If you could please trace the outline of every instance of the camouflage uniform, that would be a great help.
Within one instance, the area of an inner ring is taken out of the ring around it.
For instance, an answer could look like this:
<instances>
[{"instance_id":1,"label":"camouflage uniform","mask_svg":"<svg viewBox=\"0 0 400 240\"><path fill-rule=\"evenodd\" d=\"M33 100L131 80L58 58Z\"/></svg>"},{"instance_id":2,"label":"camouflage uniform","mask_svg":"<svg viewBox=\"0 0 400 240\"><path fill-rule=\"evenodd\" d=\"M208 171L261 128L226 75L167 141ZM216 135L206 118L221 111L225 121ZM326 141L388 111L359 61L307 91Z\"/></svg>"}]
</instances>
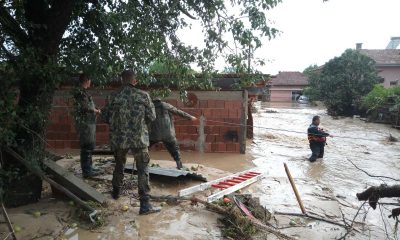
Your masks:
<instances>
[{"instance_id":1,"label":"camouflage uniform","mask_svg":"<svg viewBox=\"0 0 400 240\"><path fill-rule=\"evenodd\" d=\"M124 174L124 169L126 161L126 155L130 149L133 153L138 173L138 189L140 198L148 201L150 192L148 166L150 159L148 151L149 142L149 138L147 125L155 119L155 112L153 104L148 93L137 89L131 84L127 84L115 93L110 96L108 103L102 111L103 119L110 124L110 144L113 151L116 163L112 179L113 191L117 190L118 194L123 182Z\"/></svg>"},{"instance_id":2,"label":"camouflage uniform","mask_svg":"<svg viewBox=\"0 0 400 240\"><path fill-rule=\"evenodd\" d=\"M86 89L81 87L75 90L74 95L75 102L74 103L74 112L75 124L77 131L79 135L80 146L81 150L80 157L82 172L83 176L89 176L93 172L92 165L92 151L94 150L96 142L96 119L95 106L94 102L92 98Z\"/></svg>"},{"instance_id":3,"label":"camouflage uniform","mask_svg":"<svg viewBox=\"0 0 400 240\"><path fill-rule=\"evenodd\" d=\"M182 165L179 148L179 144L177 142L173 120L172 115L173 114L177 115L190 120L193 116L176 108L170 104L161 101L161 100L153 100L155 107L157 119L151 124L150 139L150 145L160 142L162 142L172 157L173 157L177 164L178 169L182 168Z\"/></svg>"}]
</instances>

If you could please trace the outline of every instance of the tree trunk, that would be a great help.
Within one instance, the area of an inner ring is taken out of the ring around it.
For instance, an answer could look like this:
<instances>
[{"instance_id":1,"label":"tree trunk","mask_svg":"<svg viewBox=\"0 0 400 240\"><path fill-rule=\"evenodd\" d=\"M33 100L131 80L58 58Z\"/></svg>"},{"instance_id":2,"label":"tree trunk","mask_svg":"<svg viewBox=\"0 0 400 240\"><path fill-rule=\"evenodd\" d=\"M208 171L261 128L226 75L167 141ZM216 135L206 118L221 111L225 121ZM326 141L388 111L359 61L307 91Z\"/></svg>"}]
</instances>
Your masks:
<instances>
[{"instance_id":1,"label":"tree trunk","mask_svg":"<svg viewBox=\"0 0 400 240\"><path fill-rule=\"evenodd\" d=\"M16 134L16 145L14 148L17 152L31 163L35 167L42 167L41 161L45 156L45 148L44 135L48 117L51 106L54 89L51 85L52 79L40 78L32 76L28 76L20 82L20 92L17 113L18 118L14 131ZM42 180L34 175L9 155L5 155L3 169L8 173L4 179L4 198L7 206L17 206L39 201L41 196L42 186Z\"/></svg>"}]
</instances>

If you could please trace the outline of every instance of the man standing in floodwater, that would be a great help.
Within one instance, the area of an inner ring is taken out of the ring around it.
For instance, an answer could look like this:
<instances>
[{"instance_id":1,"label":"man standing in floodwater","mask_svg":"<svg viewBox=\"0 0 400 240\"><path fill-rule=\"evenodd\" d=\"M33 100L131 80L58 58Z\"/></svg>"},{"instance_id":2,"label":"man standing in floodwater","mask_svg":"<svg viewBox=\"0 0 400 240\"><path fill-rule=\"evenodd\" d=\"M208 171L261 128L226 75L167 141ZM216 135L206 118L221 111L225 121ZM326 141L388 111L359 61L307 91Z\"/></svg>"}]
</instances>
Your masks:
<instances>
[{"instance_id":1,"label":"man standing in floodwater","mask_svg":"<svg viewBox=\"0 0 400 240\"><path fill-rule=\"evenodd\" d=\"M162 102L160 98L155 98L153 101L155 107L156 113L156 120L151 123L150 140L150 146L162 141L164 145L170 154L176 162L178 170L183 168L181 158L179 146L177 142L175 130L173 120L172 114L177 115L189 120L194 121L198 119L185 112L180 110L168 103Z\"/></svg>"},{"instance_id":2,"label":"man standing in floodwater","mask_svg":"<svg viewBox=\"0 0 400 240\"><path fill-rule=\"evenodd\" d=\"M113 186L112 195L113 199L118 199L120 194L124 176L124 170L127 158L127 154L130 149L133 153L138 174L138 189L140 204L139 214L143 215L160 211L161 209L153 208L150 203L150 191L148 166L150 159L148 150L149 142L148 125L156 118L154 106L148 93L135 88L136 83L137 85L136 74L131 70L124 70L121 74L123 85L119 90L111 95L107 104L103 110L103 117L106 122L110 124L110 144L113 151L116 165L113 173L112 186Z\"/></svg>"},{"instance_id":3,"label":"man standing in floodwater","mask_svg":"<svg viewBox=\"0 0 400 240\"><path fill-rule=\"evenodd\" d=\"M79 88L75 89L74 96L74 112L75 124L77 131L79 135L80 150L80 160L83 178L88 178L99 175L101 173L97 169L93 168L92 163L92 151L94 150L96 142L96 114L100 114L102 112L98 109L97 109L91 95L89 94L87 90L91 85L91 80L86 74L82 73L79 77Z\"/></svg>"},{"instance_id":4,"label":"man standing in floodwater","mask_svg":"<svg viewBox=\"0 0 400 240\"><path fill-rule=\"evenodd\" d=\"M308 131L308 139L310 144L310 148L312 152L312 154L310 158L309 159L310 162L313 162L317 160L317 158L323 158L324 154L324 148L326 144L326 137L331 136L329 137L333 137L333 136L327 133L320 128L319 127L320 121L320 117L318 116L314 116L312 120L312 124L309 127L307 133Z\"/></svg>"}]
</instances>

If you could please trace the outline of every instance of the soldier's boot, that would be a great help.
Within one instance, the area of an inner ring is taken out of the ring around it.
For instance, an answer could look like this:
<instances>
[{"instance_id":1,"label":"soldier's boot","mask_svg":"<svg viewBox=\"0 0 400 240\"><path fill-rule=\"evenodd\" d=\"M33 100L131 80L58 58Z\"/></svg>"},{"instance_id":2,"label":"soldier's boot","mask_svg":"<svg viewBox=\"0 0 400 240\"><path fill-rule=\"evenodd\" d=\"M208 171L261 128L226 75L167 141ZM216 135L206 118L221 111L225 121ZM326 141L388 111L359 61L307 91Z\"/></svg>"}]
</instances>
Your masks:
<instances>
[{"instance_id":1,"label":"soldier's boot","mask_svg":"<svg viewBox=\"0 0 400 240\"><path fill-rule=\"evenodd\" d=\"M161 208L157 207L153 207L150 203L149 198L148 196L144 197L141 197L140 200L140 206L139 215L146 215L159 212L161 211Z\"/></svg>"},{"instance_id":2,"label":"soldier's boot","mask_svg":"<svg viewBox=\"0 0 400 240\"><path fill-rule=\"evenodd\" d=\"M84 178L88 178L92 176L91 163L91 153L89 150L85 149L81 149L80 156L80 160L82 172L82 174Z\"/></svg>"},{"instance_id":3,"label":"soldier's boot","mask_svg":"<svg viewBox=\"0 0 400 240\"><path fill-rule=\"evenodd\" d=\"M178 159L177 161L176 159L177 169L181 170L183 167L183 165L180 159Z\"/></svg>"},{"instance_id":4,"label":"soldier's boot","mask_svg":"<svg viewBox=\"0 0 400 240\"><path fill-rule=\"evenodd\" d=\"M173 156L174 159L176 163L177 167L177 169L181 170L183 167L183 166L179 152L176 152Z\"/></svg>"}]
</instances>

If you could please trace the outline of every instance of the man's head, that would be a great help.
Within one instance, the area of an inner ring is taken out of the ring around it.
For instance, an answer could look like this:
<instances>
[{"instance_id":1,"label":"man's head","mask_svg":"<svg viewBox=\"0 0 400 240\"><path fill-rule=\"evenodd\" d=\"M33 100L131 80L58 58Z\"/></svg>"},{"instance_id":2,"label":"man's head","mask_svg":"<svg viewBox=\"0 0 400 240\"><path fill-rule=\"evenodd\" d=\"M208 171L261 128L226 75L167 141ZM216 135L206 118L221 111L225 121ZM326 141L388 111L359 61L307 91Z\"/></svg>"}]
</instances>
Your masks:
<instances>
[{"instance_id":1,"label":"man's head","mask_svg":"<svg viewBox=\"0 0 400 240\"><path fill-rule=\"evenodd\" d=\"M137 84L136 75L132 70L127 70L129 69L125 70L121 73L121 77L124 84L130 84L135 85Z\"/></svg>"},{"instance_id":2,"label":"man's head","mask_svg":"<svg viewBox=\"0 0 400 240\"><path fill-rule=\"evenodd\" d=\"M91 84L91 80L88 75L84 74L86 73L81 73L79 76L79 83L81 87L85 88L85 89L90 87Z\"/></svg>"},{"instance_id":3,"label":"man's head","mask_svg":"<svg viewBox=\"0 0 400 240\"><path fill-rule=\"evenodd\" d=\"M320 117L318 116L314 116L312 120L312 122L313 124L318 126L320 123Z\"/></svg>"}]
</instances>

